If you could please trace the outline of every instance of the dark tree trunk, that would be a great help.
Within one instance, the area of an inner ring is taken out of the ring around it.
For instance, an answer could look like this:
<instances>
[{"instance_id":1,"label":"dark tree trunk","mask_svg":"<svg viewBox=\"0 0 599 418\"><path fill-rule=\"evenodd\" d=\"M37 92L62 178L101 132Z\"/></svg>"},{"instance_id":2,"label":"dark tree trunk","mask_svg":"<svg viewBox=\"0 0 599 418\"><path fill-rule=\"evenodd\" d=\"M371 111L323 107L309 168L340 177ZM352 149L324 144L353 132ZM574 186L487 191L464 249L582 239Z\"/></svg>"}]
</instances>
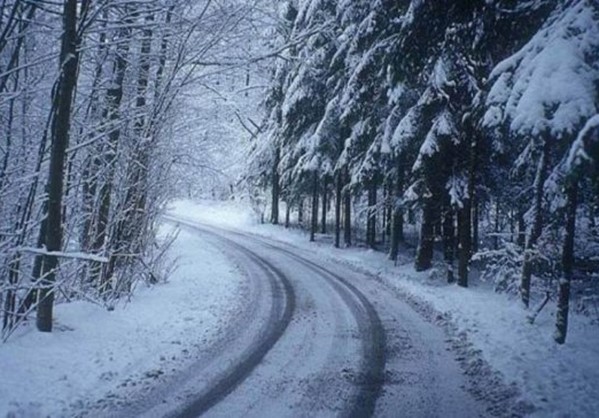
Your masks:
<instances>
[{"instance_id":1,"label":"dark tree trunk","mask_svg":"<svg viewBox=\"0 0 599 418\"><path fill-rule=\"evenodd\" d=\"M37 300L37 296L38 292L35 287L28 291L23 303L22 311L25 312L32 308L35 304ZM35 257L33 266L32 277L37 278L41 277L41 273L45 256L39 255ZM44 218L41 223L40 230L38 238L37 247L40 248L44 245L47 227L47 218ZM47 214L47 201L45 201L43 205L42 212Z\"/></svg>"},{"instance_id":2,"label":"dark tree trunk","mask_svg":"<svg viewBox=\"0 0 599 418\"><path fill-rule=\"evenodd\" d=\"M326 176L323 179L322 202L321 226L321 232L322 234L326 234L326 224L328 197L328 180Z\"/></svg>"},{"instance_id":3,"label":"dark tree trunk","mask_svg":"<svg viewBox=\"0 0 599 418\"><path fill-rule=\"evenodd\" d=\"M335 247L338 248L340 247L341 223L341 207L342 195L341 197L342 191L342 179L340 173L336 174L335 183L336 190L335 195Z\"/></svg>"},{"instance_id":4,"label":"dark tree trunk","mask_svg":"<svg viewBox=\"0 0 599 418\"><path fill-rule=\"evenodd\" d=\"M472 247L470 256L478 251L479 245L479 202L475 192L475 196L473 200L472 227Z\"/></svg>"},{"instance_id":5,"label":"dark tree trunk","mask_svg":"<svg viewBox=\"0 0 599 418\"><path fill-rule=\"evenodd\" d=\"M300 198L298 205L298 224L301 226L303 224L304 212L304 202L303 198Z\"/></svg>"},{"instance_id":6,"label":"dark tree trunk","mask_svg":"<svg viewBox=\"0 0 599 418\"><path fill-rule=\"evenodd\" d=\"M130 28L123 28L120 32L118 37L119 43L113 67L113 75L114 79L111 87L107 91L106 117L114 128L108 133L108 144L104 149L103 162L107 168L107 176L98 193L98 214L96 219L95 234L93 241L93 251L100 252L105 246L108 234L110 209L112 204L111 199L115 169L114 165L121 133L118 122L120 116L120 108L123 96L124 80L127 67L127 60L129 49L128 39L130 34ZM107 289L112 271L106 265L91 272L91 279L96 282L100 290Z\"/></svg>"},{"instance_id":7,"label":"dark tree trunk","mask_svg":"<svg viewBox=\"0 0 599 418\"><path fill-rule=\"evenodd\" d=\"M530 303L530 292L533 263L534 262L532 252L542 232L542 222L543 224L542 213L543 189L547 165L549 141L546 140L541 157L538 164L533 187L534 191L533 214L533 223L527 238L524 254L524 258L522 270L520 287L521 297L523 303L527 308Z\"/></svg>"},{"instance_id":8,"label":"dark tree trunk","mask_svg":"<svg viewBox=\"0 0 599 418\"><path fill-rule=\"evenodd\" d=\"M396 261L398 256L399 250L399 243L404 242L403 225L403 210L398 202L394 202L394 207L392 213L392 217L391 234L390 243L389 260Z\"/></svg>"},{"instance_id":9,"label":"dark tree trunk","mask_svg":"<svg viewBox=\"0 0 599 418\"><path fill-rule=\"evenodd\" d=\"M285 221L285 228L289 228L290 224L290 219L291 205L288 203L290 202L286 202Z\"/></svg>"},{"instance_id":10,"label":"dark tree trunk","mask_svg":"<svg viewBox=\"0 0 599 418\"><path fill-rule=\"evenodd\" d=\"M454 224L454 213L448 198L444 207L443 226L444 259L447 269L447 279L448 283L452 283L455 281L453 268L454 258L454 239L455 235Z\"/></svg>"},{"instance_id":11,"label":"dark tree trunk","mask_svg":"<svg viewBox=\"0 0 599 418\"><path fill-rule=\"evenodd\" d=\"M559 344L564 344L567 336L570 290L570 286L575 258L574 257L574 245L576 216L578 193L578 184L574 182L567 186L566 194L567 198L566 228L562 254L562 266L563 276L559 283L558 303L556 317L556 327L554 335L555 341Z\"/></svg>"},{"instance_id":12,"label":"dark tree trunk","mask_svg":"<svg viewBox=\"0 0 599 418\"><path fill-rule=\"evenodd\" d=\"M403 209L400 203L400 200L403 194L403 188L404 176L402 163L399 160L397 170L397 177L394 200L392 206L392 220L389 259L397 262L399 247L399 243L404 241L404 231L403 233L404 216Z\"/></svg>"},{"instance_id":13,"label":"dark tree trunk","mask_svg":"<svg viewBox=\"0 0 599 418\"><path fill-rule=\"evenodd\" d=\"M79 59L77 29L77 0L65 0L63 11L63 32L60 56L59 80L54 101L54 108L55 112L51 126L51 147L48 184L48 199L47 224L45 241L47 252L59 252L62 248L62 239L63 229L61 221L65 160L69 139L70 122L73 96L77 82L78 67ZM56 279L56 270L58 266L58 259L56 255L49 254L45 256L42 268L37 311L37 328L43 332L52 332L54 296L54 286Z\"/></svg>"},{"instance_id":14,"label":"dark tree trunk","mask_svg":"<svg viewBox=\"0 0 599 418\"><path fill-rule=\"evenodd\" d=\"M471 222L470 215L471 217L470 199L464 199L463 206L458 211L458 285L464 287L468 287L468 268L471 251Z\"/></svg>"},{"instance_id":15,"label":"dark tree trunk","mask_svg":"<svg viewBox=\"0 0 599 418\"><path fill-rule=\"evenodd\" d=\"M429 198L424 201L419 243L415 263L415 271L423 271L431 268L433 255L434 243L434 231L435 217L434 202Z\"/></svg>"},{"instance_id":16,"label":"dark tree trunk","mask_svg":"<svg viewBox=\"0 0 599 418\"><path fill-rule=\"evenodd\" d=\"M278 226L279 220L279 204L280 186L280 182L278 168L280 160L280 150L278 146L274 153L274 157L271 176L272 188L271 216L271 223Z\"/></svg>"},{"instance_id":17,"label":"dark tree trunk","mask_svg":"<svg viewBox=\"0 0 599 418\"><path fill-rule=\"evenodd\" d=\"M384 244L387 240L391 240L391 231L393 228L393 201L396 199L393 195L393 183L389 183L386 188L385 197L385 212L382 235L382 240Z\"/></svg>"},{"instance_id":18,"label":"dark tree trunk","mask_svg":"<svg viewBox=\"0 0 599 418\"><path fill-rule=\"evenodd\" d=\"M145 23L139 56L140 66L137 78L135 108L137 114L134 119L133 128L140 145L136 150L135 160L130 162L127 170L125 185L127 189L121 215L112 235L110 244L112 252L101 279L100 289L101 293L106 293L110 288L110 279L118 266L126 261L121 257L117 257L114 253L136 254L141 246L147 220L146 215L148 172L150 153L153 133L148 125L147 95L150 79L152 43L153 35L154 12L152 10L145 18ZM110 207L110 195L111 185L107 185L110 191L104 200ZM149 125L153 125L154 121L149 121Z\"/></svg>"},{"instance_id":19,"label":"dark tree trunk","mask_svg":"<svg viewBox=\"0 0 599 418\"><path fill-rule=\"evenodd\" d=\"M524 249L525 245L526 235L526 229L524 216L524 212L520 207L517 212L517 219L518 229L517 244L520 248Z\"/></svg>"},{"instance_id":20,"label":"dark tree trunk","mask_svg":"<svg viewBox=\"0 0 599 418\"><path fill-rule=\"evenodd\" d=\"M351 194L349 188L349 184L346 188L343 198L344 200L344 245L349 248L352 244L351 208ZM347 174L345 177L347 178Z\"/></svg>"},{"instance_id":21,"label":"dark tree trunk","mask_svg":"<svg viewBox=\"0 0 599 418\"><path fill-rule=\"evenodd\" d=\"M470 135L470 143L468 167L468 180L467 191L468 198L464 199L463 205L458 211L458 285L462 287L468 287L469 277L469 272L468 268L472 253L472 249L477 245L473 243L473 238L478 241L478 214L473 221L473 206L476 206L475 186L478 154L478 133L474 127L470 125L471 121L469 121L467 127L468 134ZM472 236L473 228L475 233L474 237ZM476 225L472 226L475 221Z\"/></svg>"},{"instance_id":22,"label":"dark tree trunk","mask_svg":"<svg viewBox=\"0 0 599 418\"><path fill-rule=\"evenodd\" d=\"M368 200L367 223L367 228L366 237L367 245L371 248L375 248L376 244L376 223L377 219L376 215L377 195L377 185L376 180L372 180L368 186Z\"/></svg>"},{"instance_id":23,"label":"dark tree trunk","mask_svg":"<svg viewBox=\"0 0 599 418\"><path fill-rule=\"evenodd\" d=\"M319 197L318 192L319 192L318 187L318 173L314 171L313 175L312 206L311 204L312 214L311 218L310 239L311 242L315 241L315 236L318 226L318 201Z\"/></svg>"},{"instance_id":24,"label":"dark tree trunk","mask_svg":"<svg viewBox=\"0 0 599 418\"><path fill-rule=\"evenodd\" d=\"M494 250L497 250L499 246L499 239L498 235L500 232L500 215L499 204L500 203L496 202L495 209L495 217L494 232L495 234L493 238L493 246Z\"/></svg>"}]
</instances>

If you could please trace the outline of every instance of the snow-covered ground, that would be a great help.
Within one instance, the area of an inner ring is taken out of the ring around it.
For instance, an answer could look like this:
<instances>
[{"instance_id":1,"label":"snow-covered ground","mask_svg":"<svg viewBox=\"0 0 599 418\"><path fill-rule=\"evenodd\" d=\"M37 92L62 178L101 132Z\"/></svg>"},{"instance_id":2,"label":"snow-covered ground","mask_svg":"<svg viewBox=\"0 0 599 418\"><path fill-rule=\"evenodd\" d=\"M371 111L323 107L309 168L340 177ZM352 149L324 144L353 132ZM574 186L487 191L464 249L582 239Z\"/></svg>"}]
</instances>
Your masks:
<instances>
[{"instance_id":1,"label":"snow-covered ground","mask_svg":"<svg viewBox=\"0 0 599 418\"><path fill-rule=\"evenodd\" d=\"M571 314L567 344L559 346L552 339L555 308L551 303L541 313L533 326L526 321L527 312L516 301L505 295L495 293L490 286L475 282L467 289L445 284L443 279L430 272L416 273L412 267L412 258L406 255L396 267L387 260L384 254L359 248L335 249L328 243L309 243L304 232L268 225L258 225L247 205L242 202L199 202L179 201L171 204L170 213L180 218L244 230L283 241L315 252L318 256L342 261L371 274L395 290L419 310L424 305L432 310L439 324L446 327L450 335L465 352L470 353L472 363L480 356L496 371L500 372L506 384L515 385L523 395L524 400L537 407L532 416L579 417L590 417L599 415L599 329L587 317ZM476 369L477 364L469 364L466 358L463 363L471 372Z\"/></svg>"},{"instance_id":2,"label":"snow-covered ground","mask_svg":"<svg viewBox=\"0 0 599 418\"><path fill-rule=\"evenodd\" d=\"M159 379L184 368L192 360L193 354L215 340L239 303L246 278L215 248L189 232L181 231L170 250L170 258L178 258L178 267L167 282L148 288L139 288L130 302L111 311L87 302L75 302L56 306L55 332L47 334L36 332L31 326L22 330L0 346L0 417L38 417L72 415L74 411L88 409L93 403L97 409L103 400L126 395L127 391L138 392L148 388ZM165 234L170 227L164 226L161 232Z\"/></svg>"},{"instance_id":3,"label":"snow-covered ground","mask_svg":"<svg viewBox=\"0 0 599 418\"><path fill-rule=\"evenodd\" d=\"M45 335L26 327L0 347L0 417L64 416L92 405L97 409L107 399L148 390L162 378L176 373L192 361L192 355L215 340L239 304L246 282L242 274L215 248L197 236L182 230L170 251L171 257L179 257L179 266L168 282L149 288L139 288L131 302L110 312L90 303L80 302L58 305L56 311L56 331ZM228 202L224 203L179 201L172 204L168 211L179 218L248 231L292 244L325 259L339 260L369 274L395 291L422 313L444 327L460 353L467 353L462 363L472 374L477 372L476 358L481 358L503 375L504 381L519 388L525 400L535 405L535 416L596 416L599 408L599 331L586 317L572 314L567 344L557 346L551 338L554 322L554 306L547 306L532 326L525 319L527 312L507 296L494 293L490 287L476 282L468 290L446 285L443 279L430 273L417 273L412 269L411 256L405 255L395 267L380 253L359 248L333 249L328 240L310 244L303 232L258 223L246 202Z\"/></svg>"}]
</instances>

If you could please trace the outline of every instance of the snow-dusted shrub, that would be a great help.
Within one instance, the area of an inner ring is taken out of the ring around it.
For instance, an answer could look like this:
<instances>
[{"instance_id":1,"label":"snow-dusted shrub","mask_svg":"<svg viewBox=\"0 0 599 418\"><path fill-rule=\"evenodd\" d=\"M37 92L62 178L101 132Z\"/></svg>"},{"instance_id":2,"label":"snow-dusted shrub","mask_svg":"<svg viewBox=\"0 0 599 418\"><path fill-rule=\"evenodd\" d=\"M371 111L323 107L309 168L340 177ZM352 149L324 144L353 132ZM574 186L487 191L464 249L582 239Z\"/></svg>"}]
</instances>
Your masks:
<instances>
[{"instance_id":1,"label":"snow-dusted shrub","mask_svg":"<svg viewBox=\"0 0 599 418\"><path fill-rule=\"evenodd\" d=\"M478 263L482 266L481 271L481 280L494 283L496 292L518 293L519 280L521 272L523 257L521 248L517 244L506 242L497 250L487 250L478 252L473 256L472 261Z\"/></svg>"}]
</instances>

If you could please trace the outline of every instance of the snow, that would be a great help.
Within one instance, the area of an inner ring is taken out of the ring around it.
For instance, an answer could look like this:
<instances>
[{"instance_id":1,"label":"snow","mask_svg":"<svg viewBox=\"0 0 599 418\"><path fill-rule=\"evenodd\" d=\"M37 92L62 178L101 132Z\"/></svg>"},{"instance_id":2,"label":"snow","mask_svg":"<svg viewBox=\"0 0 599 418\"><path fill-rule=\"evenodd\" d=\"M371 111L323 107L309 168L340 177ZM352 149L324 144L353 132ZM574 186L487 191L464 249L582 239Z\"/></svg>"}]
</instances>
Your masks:
<instances>
[{"instance_id":1,"label":"snow","mask_svg":"<svg viewBox=\"0 0 599 418\"><path fill-rule=\"evenodd\" d=\"M566 134L574 134L582 121L597 112L595 92L595 86L599 79L599 63L595 54L599 47L599 23L596 6L591 0L577 0L574 4L561 7L541 30L518 52L497 65L490 75L490 79L494 81L487 102L489 109L483 120L486 127L496 127L501 116L508 122L512 131L522 135L530 134L537 136L546 131L550 132L552 136L559 138Z\"/></svg>"},{"instance_id":2,"label":"snow","mask_svg":"<svg viewBox=\"0 0 599 418\"><path fill-rule=\"evenodd\" d=\"M190 221L205 223L218 226L229 227L236 227L240 225L251 225L257 223L256 217L249 209L248 204L243 201L218 201L204 200L196 202L185 200L178 200L170 203L168 209L168 213L175 215L180 219Z\"/></svg>"},{"instance_id":3,"label":"snow","mask_svg":"<svg viewBox=\"0 0 599 418\"><path fill-rule=\"evenodd\" d=\"M599 133L597 133L599 126L599 114L589 119L578 135L577 138L572 145L568 154L566 164L566 169L569 171L581 166L585 161L592 162L593 158L586 152L590 149L594 142L599 142ZM593 130L597 131L596 132L593 139ZM594 156L597 161L599 157Z\"/></svg>"},{"instance_id":4,"label":"snow","mask_svg":"<svg viewBox=\"0 0 599 418\"><path fill-rule=\"evenodd\" d=\"M468 198L468 187L467 179L462 176L452 175L449 179L446 186L449 195L451 200L451 204L462 208L464 200Z\"/></svg>"},{"instance_id":5,"label":"snow","mask_svg":"<svg viewBox=\"0 0 599 418\"><path fill-rule=\"evenodd\" d=\"M32 329L24 329L0 346L0 416L61 416L80 410L109 396L127 396L150 387L163 374L175 373L191 361L192 353L211 343L239 305L244 278L217 249L211 247L203 239L182 230L170 251L171 258L179 257L180 265L168 282L136 291L131 302L110 312L88 302L75 302L56 306L56 331L51 334L38 333ZM480 356L509 383L519 388L524 400L533 403L536 409L531 416L594 416L599 409L596 385L599 380L599 332L587 317L571 313L568 340L562 347L552 340L555 307L550 303L541 313L533 326L526 321L527 311L509 297L492 291L492 284L473 281L469 289L444 284L442 270L417 273L413 270L411 254L402 254L397 267L387 260L385 254L359 248L335 249L328 243L309 244L304 232L259 224L249 205L243 201L212 202L175 201L169 207L169 214L193 222L213 224L224 228L242 230L283 241L324 260L344 263L380 281L413 306L421 305L430 308L453 342L467 338L464 358L471 359Z\"/></svg>"},{"instance_id":6,"label":"snow","mask_svg":"<svg viewBox=\"0 0 599 418\"><path fill-rule=\"evenodd\" d=\"M416 135L421 115L420 108L414 105L400 121L393 134L391 141L391 145L395 148L400 151L405 147L409 140Z\"/></svg>"},{"instance_id":7,"label":"snow","mask_svg":"<svg viewBox=\"0 0 599 418\"><path fill-rule=\"evenodd\" d=\"M452 136L456 131L451 115L448 111L444 110L436 117L431 128L427 134L420 148L418 156L413 166L412 171L416 171L420 169L423 163L424 157L430 157L439 151L439 145L440 137L445 136Z\"/></svg>"},{"instance_id":8,"label":"snow","mask_svg":"<svg viewBox=\"0 0 599 418\"><path fill-rule=\"evenodd\" d=\"M377 278L408 300L428 306L436 312L435 317L447 321L451 339L459 340L465 336L470 344L467 350L470 356L480 355L496 371L500 372L507 384L515 384L522 394L524 400L532 403L536 408L531 417L595 416L599 408L599 396L596 396L599 379L599 331L589 318L571 312L567 343L560 347L553 340L555 306L550 303L540 314L533 326L525 319L529 311L524 310L516 300L492 290L492 284L473 281L471 287L466 289L446 284L438 277L444 277L444 273L438 270L420 273L415 272L412 266L413 257L404 254L396 267L388 261L385 254L360 248L335 249L328 243L310 244L304 232L268 225L259 225L242 205L214 204L185 202L174 205L176 215L202 222L210 222L215 217L205 214L216 210L223 211L223 216L219 221L223 225L276 239L293 245L324 259L348 264Z\"/></svg>"},{"instance_id":9,"label":"snow","mask_svg":"<svg viewBox=\"0 0 599 418\"><path fill-rule=\"evenodd\" d=\"M213 342L240 302L240 289L245 280L241 273L231 266L225 256L196 236L182 230L169 251L171 260L179 259L178 267L167 282L137 290L129 303L108 311L97 305L82 301L60 304L55 307L55 331L51 333L39 333L31 326L19 331L0 347L0 416L24 417L74 415L77 410L112 396L127 396L128 391L143 390L156 382L157 377L182 369L193 359L192 354ZM161 233L166 233L170 227L164 226Z\"/></svg>"},{"instance_id":10,"label":"snow","mask_svg":"<svg viewBox=\"0 0 599 418\"><path fill-rule=\"evenodd\" d=\"M54 256L63 258L67 258L85 260L93 261L103 263L107 263L109 262L108 258L92 254L81 252L70 252L52 251L48 251L44 249L29 247L23 247L15 249L17 251L28 252L34 254Z\"/></svg>"}]
</instances>

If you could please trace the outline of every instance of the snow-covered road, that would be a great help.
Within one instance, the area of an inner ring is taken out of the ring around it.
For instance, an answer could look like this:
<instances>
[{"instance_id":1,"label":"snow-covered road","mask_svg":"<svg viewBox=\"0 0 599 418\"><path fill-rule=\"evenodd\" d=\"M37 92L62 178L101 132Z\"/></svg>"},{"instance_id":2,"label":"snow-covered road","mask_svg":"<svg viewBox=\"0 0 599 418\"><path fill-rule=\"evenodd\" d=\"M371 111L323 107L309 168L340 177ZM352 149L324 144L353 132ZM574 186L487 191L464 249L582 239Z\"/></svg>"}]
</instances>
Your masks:
<instances>
[{"instance_id":1,"label":"snow-covered road","mask_svg":"<svg viewBox=\"0 0 599 418\"><path fill-rule=\"evenodd\" d=\"M246 272L252 285L250 295L227 330L226 335L180 376L118 412L122 415L193 417L198 415L227 417L238 416L272 417L293 416L444 416L483 416L486 409L465 391L466 383L441 330L427 322L376 280L338 264L326 263L295 247L265 238L171 219L188 232L192 231L220 248Z\"/></svg>"}]
</instances>

